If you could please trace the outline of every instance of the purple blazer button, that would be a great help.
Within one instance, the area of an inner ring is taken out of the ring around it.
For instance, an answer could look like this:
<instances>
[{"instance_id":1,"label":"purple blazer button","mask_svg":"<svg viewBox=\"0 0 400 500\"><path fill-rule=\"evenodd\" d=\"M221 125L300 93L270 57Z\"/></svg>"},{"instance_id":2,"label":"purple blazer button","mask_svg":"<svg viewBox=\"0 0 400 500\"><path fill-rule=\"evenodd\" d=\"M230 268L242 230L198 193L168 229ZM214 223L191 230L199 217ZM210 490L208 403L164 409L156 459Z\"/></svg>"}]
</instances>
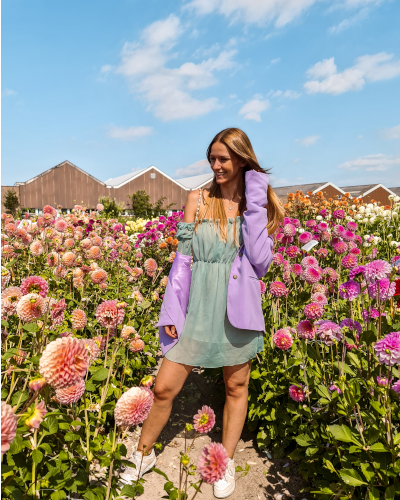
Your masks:
<instances>
[{"instance_id":1,"label":"purple blazer button","mask_svg":"<svg viewBox=\"0 0 400 500\"><path fill-rule=\"evenodd\" d=\"M243 255L243 253L241 252L239 252L239 257L242 257Z\"/></svg>"},{"instance_id":2,"label":"purple blazer button","mask_svg":"<svg viewBox=\"0 0 400 500\"><path fill-rule=\"evenodd\" d=\"M233 279L237 279L237 275L233 275Z\"/></svg>"}]
</instances>

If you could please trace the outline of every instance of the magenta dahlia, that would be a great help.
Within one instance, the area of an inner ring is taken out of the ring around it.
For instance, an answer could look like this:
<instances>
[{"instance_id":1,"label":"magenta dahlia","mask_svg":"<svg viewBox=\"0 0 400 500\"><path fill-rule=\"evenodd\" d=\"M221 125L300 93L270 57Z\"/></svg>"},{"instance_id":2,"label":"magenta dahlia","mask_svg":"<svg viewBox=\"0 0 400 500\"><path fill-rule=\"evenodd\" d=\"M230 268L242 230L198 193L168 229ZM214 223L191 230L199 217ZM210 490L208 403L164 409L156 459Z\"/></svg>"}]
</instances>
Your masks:
<instances>
[{"instance_id":1,"label":"magenta dahlia","mask_svg":"<svg viewBox=\"0 0 400 500\"><path fill-rule=\"evenodd\" d=\"M302 384L297 384L299 385L291 385L289 388L289 395L293 400L297 402L301 402L304 401L305 397L305 392Z\"/></svg>"},{"instance_id":2,"label":"magenta dahlia","mask_svg":"<svg viewBox=\"0 0 400 500\"><path fill-rule=\"evenodd\" d=\"M317 303L319 303L324 306L328 303L327 299L325 294L320 292L316 292L311 295L311 301Z\"/></svg>"},{"instance_id":3,"label":"magenta dahlia","mask_svg":"<svg viewBox=\"0 0 400 500\"><path fill-rule=\"evenodd\" d=\"M311 320L315 320L320 318L323 314L323 306L319 303L311 303L306 305L304 309L304 313L307 319Z\"/></svg>"},{"instance_id":4,"label":"magenta dahlia","mask_svg":"<svg viewBox=\"0 0 400 500\"><path fill-rule=\"evenodd\" d=\"M332 216L337 219L343 219L345 217L345 213L342 209L338 209L333 212Z\"/></svg>"},{"instance_id":5,"label":"magenta dahlia","mask_svg":"<svg viewBox=\"0 0 400 500\"><path fill-rule=\"evenodd\" d=\"M356 267L358 263L358 259L355 255L350 253L343 258L341 262L343 268L351 270L352 269Z\"/></svg>"},{"instance_id":6,"label":"magenta dahlia","mask_svg":"<svg viewBox=\"0 0 400 500\"><path fill-rule=\"evenodd\" d=\"M298 254L299 256L300 252L299 248L295 245L291 245L286 250L286 254L291 258L295 258Z\"/></svg>"},{"instance_id":7,"label":"magenta dahlia","mask_svg":"<svg viewBox=\"0 0 400 500\"><path fill-rule=\"evenodd\" d=\"M282 265L284 261L284 259L281 253L275 253L273 257L272 262L276 265Z\"/></svg>"},{"instance_id":8,"label":"magenta dahlia","mask_svg":"<svg viewBox=\"0 0 400 500\"><path fill-rule=\"evenodd\" d=\"M338 255L341 255L347 252L348 248L348 246L345 242L341 241L339 241L339 242L335 244L333 248L335 253Z\"/></svg>"},{"instance_id":9,"label":"magenta dahlia","mask_svg":"<svg viewBox=\"0 0 400 500\"><path fill-rule=\"evenodd\" d=\"M204 447L198 460L197 467L200 476L203 481L209 484L213 484L217 481L223 478L227 468L229 459L227 451L222 444L213 442Z\"/></svg>"},{"instance_id":10,"label":"magenta dahlia","mask_svg":"<svg viewBox=\"0 0 400 500\"><path fill-rule=\"evenodd\" d=\"M338 277L337 273L336 272L333 268L329 267L323 269L323 275L328 283L333 283L337 281Z\"/></svg>"},{"instance_id":11,"label":"magenta dahlia","mask_svg":"<svg viewBox=\"0 0 400 500\"><path fill-rule=\"evenodd\" d=\"M301 244L303 245L311 241L312 237L311 233L307 231L300 233L298 238L300 243Z\"/></svg>"},{"instance_id":12,"label":"magenta dahlia","mask_svg":"<svg viewBox=\"0 0 400 500\"><path fill-rule=\"evenodd\" d=\"M339 287L339 294L342 299L346 299L347 300L352 301L360 295L361 291L360 284L357 282L351 280L341 284Z\"/></svg>"},{"instance_id":13,"label":"magenta dahlia","mask_svg":"<svg viewBox=\"0 0 400 500\"><path fill-rule=\"evenodd\" d=\"M297 332L300 338L307 339L314 339L316 330L312 323L308 320L301 320L297 326Z\"/></svg>"},{"instance_id":14,"label":"magenta dahlia","mask_svg":"<svg viewBox=\"0 0 400 500\"><path fill-rule=\"evenodd\" d=\"M321 273L315 268L313 267L309 267L305 269L304 270L302 275L304 279L308 284L312 284L316 283L320 281L322 277Z\"/></svg>"},{"instance_id":15,"label":"magenta dahlia","mask_svg":"<svg viewBox=\"0 0 400 500\"><path fill-rule=\"evenodd\" d=\"M343 338L342 330L341 330L340 326L333 322L329 321L317 321L318 328L317 332L320 339L328 345L332 345L334 342L334 340L339 341Z\"/></svg>"},{"instance_id":16,"label":"magenta dahlia","mask_svg":"<svg viewBox=\"0 0 400 500\"><path fill-rule=\"evenodd\" d=\"M395 282L390 282L389 278L384 278L372 283L369 283L368 288L368 293L371 298L376 300L385 301L389 299L395 294L396 290L396 286Z\"/></svg>"},{"instance_id":17,"label":"magenta dahlia","mask_svg":"<svg viewBox=\"0 0 400 500\"><path fill-rule=\"evenodd\" d=\"M288 350L291 346L293 342L293 338L291 333L289 329L287 328L282 328L284 329L280 329L274 334L273 339L273 341L276 347L283 350Z\"/></svg>"},{"instance_id":18,"label":"magenta dahlia","mask_svg":"<svg viewBox=\"0 0 400 500\"><path fill-rule=\"evenodd\" d=\"M400 379L398 380L392 385L391 389L397 393L399 394L400 392Z\"/></svg>"},{"instance_id":19,"label":"magenta dahlia","mask_svg":"<svg viewBox=\"0 0 400 500\"><path fill-rule=\"evenodd\" d=\"M279 297L286 296L286 295L288 291L284 283L283 283L279 281L275 281L270 284L269 290L272 296L277 298Z\"/></svg>"},{"instance_id":20,"label":"magenta dahlia","mask_svg":"<svg viewBox=\"0 0 400 500\"><path fill-rule=\"evenodd\" d=\"M308 267L313 267L318 266L318 262L316 258L312 256L307 256L302 259L301 264L304 269Z\"/></svg>"},{"instance_id":21,"label":"magenta dahlia","mask_svg":"<svg viewBox=\"0 0 400 500\"><path fill-rule=\"evenodd\" d=\"M377 341L374 347L377 358L378 356L378 361L382 364L393 366L400 363L400 332L392 332L388 334L383 338Z\"/></svg>"},{"instance_id":22,"label":"magenta dahlia","mask_svg":"<svg viewBox=\"0 0 400 500\"><path fill-rule=\"evenodd\" d=\"M391 271L391 265L387 262L383 260L375 260L369 263L365 266L364 275L367 282L372 282L376 280L380 280L388 277Z\"/></svg>"},{"instance_id":23,"label":"magenta dahlia","mask_svg":"<svg viewBox=\"0 0 400 500\"><path fill-rule=\"evenodd\" d=\"M213 410L208 406L204 406L193 416L193 424L196 431L200 433L207 433L211 431L215 424L216 419L215 418L215 414Z\"/></svg>"},{"instance_id":24,"label":"magenta dahlia","mask_svg":"<svg viewBox=\"0 0 400 500\"><path fill-rule=\"evenodd\" d=\"M38 276L30 276L23 279L20 286L21 291L24 296L30 293L40 294L42 297L46 297L48 292L49 287L46 280Z\"/></svg>"},{"instance_id":25,"label":"magenta dahlia","mask_svg":"<svg viewBox=\"0 0 400 500\"><path fill-rule=\"evenodd\" d=\"M303 269L301 265L296 263L292 265L291 270L294 275L299 276L303 273Z\"/></svg>"}]
</instances>

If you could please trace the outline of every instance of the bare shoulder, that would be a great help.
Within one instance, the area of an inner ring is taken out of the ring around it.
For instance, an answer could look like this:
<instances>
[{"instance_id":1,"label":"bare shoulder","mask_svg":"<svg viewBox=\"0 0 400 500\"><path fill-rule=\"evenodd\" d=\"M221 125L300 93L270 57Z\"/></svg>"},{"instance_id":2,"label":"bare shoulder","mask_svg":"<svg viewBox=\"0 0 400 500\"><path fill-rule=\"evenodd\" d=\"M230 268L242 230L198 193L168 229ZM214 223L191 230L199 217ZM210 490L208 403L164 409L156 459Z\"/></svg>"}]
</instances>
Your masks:
<instances>
[{"instance_id":1,"label":"bare shoulder","mask_svg":"<svg viewBox=\"0 0 400 500\"><path fill-rule=\"evenodd\" d=\"M188 192L186 203L185 202L184 215L182 221L185 222L194 222L197 206L199 194L199 189Z\"/></svg>"}]
</instances>

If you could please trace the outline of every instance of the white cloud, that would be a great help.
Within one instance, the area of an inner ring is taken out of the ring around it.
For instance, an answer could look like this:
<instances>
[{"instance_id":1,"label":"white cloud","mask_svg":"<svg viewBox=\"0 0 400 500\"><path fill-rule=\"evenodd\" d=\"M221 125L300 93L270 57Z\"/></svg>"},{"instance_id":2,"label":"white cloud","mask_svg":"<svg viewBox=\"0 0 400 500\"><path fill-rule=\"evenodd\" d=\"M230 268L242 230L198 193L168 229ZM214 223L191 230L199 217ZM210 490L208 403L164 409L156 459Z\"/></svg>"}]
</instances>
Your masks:
<instances>
[{"instance_id":1,"label":"white cloud","mask_svg":"<svg viewBox=\"0 0 400 500\"><path fill-rule=\"evenodd\" d=\"M381 130L381 136L385 139L391 140L394 139L400 139L400 125L389 128L388 128Z\"/></svg>"},{"instance_id":2,"label":"white cloud","mask_svg":"<svg viewBox=\"0 0 400 500\"><path fill-rule=\"evenodd\" d=\"M299 142L302 145L306 147L308 147L311 145L315 144L320 138L320 136L316 135L312 135L314 136L308 136L301 139L296 139L295 142Z\"/></svg>"},{"instance_id":3,"label":"white cloud","mask_svg":"<svg viewBox=\"0 0 400 500\"><path fill-rule=\"evenodd\" d=\"M164 121L197 117L208 113L221 107L216 97L210 97L202 100L197 98L192 94L197 90L207 88L217 83L216 72L232 69L237 65L233 60L237 50L228 48L235 44L235 39L230 40L225 48L215 57L210 57L197 64L191 62L187 62L176 68L166 67L166 63L177 56L172 51L183 31L179 18L171 14L167 19L157 21L145 28L139 41L125 43L121 56L121 64L116 68L116 72L126 77L133 93L141 95L148 102L147 110Z\"/></svg>"},{"instance_id":4,"label":"white cloud","mask_svg":"<svg viewBox=\"0 0 400 500\"><path fill-rule=\"evenodd\" d=\"M366 7L365 8L361 8L359 12L354 15L344 19L338 24L333 26L328 29L328 32L332 34L337 34L357 24L362 20L366 18L370 11L370 8Z\"/></svg>"},{"instance_id":5,"label":"white cloud","mask_svg":"<svg viewBox=\"0 0 400 500\"><path fill-rule=\"evenodd\" d=\"M13 90L9 89L4 89L2 93L3 96L12 96L17 94L17 92Z\"/></svg>"},{"instance_id":6,"label":"white cloud","mask_svg":"<svg viewBox=\"0 0 400 500\"><path fill-rule=\"evenodd\" d=\"M273 59L271 60L271 64L275 64L279 62L281 58L279 57L280 58Z\"/></svg>"},{"instance_id":7,"label":"white cloud","mask_svg":"<svg viewBox=\"0 0 400 500\"><path fill-rule=\"evenodd\" d=\"M107 73L111 71L112 71L113 67L112 65L103 65L101 68L100 72L103 73Z\"/></svg>"},{"instance_id":8,"label":"white cloud","mask_svg":"<svg viewBox=\"0 0 400 500\"><path fill-rule=\"evenodd\" d=\"M306 72L307 76L314 79L307 82L303 85L308 94L318 93L327 93L333 95L338 95L345 92L361 90L364 86L366 82L370 82L384 80L392 78L400 74L400 60L394 60L394 54L388 54L383 52L372 55L365 55L357 58L355 64L341 72L337 73L337 68L334 62L334 58L324 60L316 64Z\"/></svg>"},{"instance_id":9,"label":"white cloud","mask_svg":"<svg viewBox=\"0 0 400 500\"><path fill-rule=\"evenodd\" d=\"M288 180L285 178L279 178L272 174L270 175L271 181L271 187L281 187L286 186L290 184Z\"/></svg>"},{"instance_id":10,"label":"white cloud","mask_svg":"<svg viewBox=\"0 0 400 500\"><path fill-rule=\"evenodd\" d=\"M383 154L378 154L376 155L370 155L356 158L352 160L343 163L338 166L339 169L354 170L363 170L367 172L380 171L385 171L395 166L400 168L400 155L394 156Z\"/></svg>"},{"instance_id":11,"label":"white cloud","mask_svg":"<svg viewBox=\"0 0 400 500\"><path fill-rule=\"evenodd\" d=\"M229 95L229 98L233 98L232 99L237 97L237 95L236 94L233 94Z\"/></svg>"},{"instance_id":12,"label":"white cloud","mask_svg":"<svg viewBox=\"0 0 400 500\"><path fill-rule=\"evenodd\" d=\"M244 119L253 120L259 122L262 120L260 114L264 111L268 109L270 105L270 101L268 99L264 100L260 99L259 96L254 96L254 98L245 104L239 111L239 115L244 115Z\"/></svg>"},{"instance_id":13,"label":"white cloud","mask_svg":"<svg viewBox=\"0 0 400 500\"><path fill-rule=\"evenodd\" d=\"M150 135L154 133L154 128L147 126L133 126L128 128L118 127L112 127L108 132L108 136L111 138L128 141L139 139L138 138Z\"/></svg>"},{"instance_id":14,"label":"white cloud","mask_svg":"<svg viewBox=\"0 0 400 500\"><path fill-rule=\"evenodd\" d=\"M210 163L205 159L196 162L186 167L180 168L176 170L174 175L176 179L187 177L204 174L211 172Z\"/></svg>"},{"instance_id":15,"label":"white cloud","mask_svg":"<svg viewBox=\"0 0 400 500\"><path fill-rule=\"evenodd\" d=\"M302 94L292 90L288 90L284 91L280 90L274 91L275 90L270 90L267 95L267 97L276 98L280 98L296 99L300 97Z\"/></svg>"},{"instance_id":16,"label":"white cloud","mask_svg":"<svg viewBox=\"0 0 400 500\"><path fill-rule=\"evenodd\" d=\"M296 163L300 161L300 160L301 159L297 158L293 160L293 163Z\"/></svg>"}]
</instances>

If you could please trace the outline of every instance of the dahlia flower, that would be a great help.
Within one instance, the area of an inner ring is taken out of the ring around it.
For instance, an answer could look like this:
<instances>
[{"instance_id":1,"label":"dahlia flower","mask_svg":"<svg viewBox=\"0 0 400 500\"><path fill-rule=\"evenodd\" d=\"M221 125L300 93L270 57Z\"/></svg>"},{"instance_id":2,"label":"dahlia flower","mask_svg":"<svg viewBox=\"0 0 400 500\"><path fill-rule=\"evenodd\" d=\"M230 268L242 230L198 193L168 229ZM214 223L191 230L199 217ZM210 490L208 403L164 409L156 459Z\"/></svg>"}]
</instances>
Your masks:
<instances>
[{"instance_id":1,"label":"dahlia flower","mask_svg":"<svg viewBox=\"0 0 400 500\"><path fill-rule=\"evenodd\" d=\"M290 236L295 236L296 232L296 229L294 225L289 223L284 225L283 230L284 235L287 236L292 237Z\"/></svg>"},{"instance_id":2,"label":"dahlia flower","mask_svg":"<svg viewBox=\"0 0 400 500\"><path fill-rule=\"evenodd\" d=\"M101 259L102 256L100 247L97 246L93 246L87 250L87 254L86 255L88 259L92 259L96 260Z\"/></svg>"},{"instance_id":3,"label":"dahlia flower","mask_svg":"<svg viewBox=\"0 0 400 500\"><path fill-rule=\"evenodd\" d=\"M291 272L297 276L298 276L302 275L303 271L303 269L301 265L296 263L294 264L293 264L291 268Z\"/></svg>"},{"instance_id":4,"label":"dahlia flower","mask_svg":"<svg viewBox=\"0 0 400 500\"><path fill-rule=\"evenodd\" d=\"M378 356L378 360L381 364L385 364L389 366L393 366L396 364L400 364L400 332L392 332L388 334L383 338L377 341L374 347L377 358Z\"/></svg>"},{"instance_id":5,"label":"dahlia flower","mask_svg":"<svg viewBox=\"0 0 400 500\"><path fill-rule=\"evenodd\" d=\"M356 267L358 263L358 259L355 255L350 253L343 258L341 262L343 268L351 270L352 269Z\"/></svg>"},{"instance_id":6,"label":"dahlia flower","mask_svg":"<svg viewBox=\"0 0 400 500\"><path fill-rule=\"evenodd\" d=\"M275 281L270 284L269 290L272 296L277 298L280 297L285 296L288 292L287 288L286 288L285 284L279 281Z\"/></svg>"},{"instance_id":7,"label":"dahlia flower","mask_svg":"<svg viewBox=\"0 0 400 500\"><path fill-rule=\"evenodd\" d=\"M40 294L42 297L46 297L48 292L49 287L47 281L41 277L35 276L30 276L23 279L20 286L21 291L24 296L30 293Z\"/></svg>"},{"instance_id":8,"label":"dahlia flower","mask_svg":"<svg viewBox=\"0 0 400 500\"><path fill-rule=\"evenodd\" d=\"M211 431L215 424L216 419L215 418L215 414L213 410L208 406L204 406L193 416L193 422L194 428L197 432L202 433L207 433Z\"/></svg>"},{"instance_id":9,"label":"dahlia flower","mask_svg":"<svg viewBox=\"0 0 400 500\"><path fill-rule=\"evenodd\" d=\"M260 284L260 290L262 295L264 295L266 291L266 287L265 283L261 280L259 280ZM290 275L289 276L290 278Z\"/></svg>"},{"instance_id":10,"label":"dahlia flower","mask_svg":"<svg viewBox=\"0 0 400 500\"><path fill-rule=\"evenodd\" d=\"M276 265L282 265L284 261L284 259L281 253L275 253L273 257L272 262Z\"/></svg>"},{"instance_id":11,"label":"dahlia flower","mask_svg":"<svg viewBox=\"0 0 400 500\"><path fill-rule=\"evenodd\" d=\"M345 213L342 209L338 209L333 212L332 216L337 219L343 219L345 217Z\"/></svg>"},{"instance_id":12,"label":"dahlia flower","mask_svg":"<svg viewBox=\"0 0 400 500\"><path fill-rule=\"evenodd\" d=\"M316 258L312 256L307 256L303 258L301 262L302 267L305 269L309 267L313 267L318 266L318 262Z\"/></svg>"},{"instance_id":13,"label":"dahlia flower","mask_svg":"<svg viewBox=\"0 0 400 500\"><path fill-rule=\"evenodd\" d=\"M132 340L128 346L129 350L133 352L139 352L143 350L145 346L145 345L144 341L139 338L136 338Z\"/></svg>"},{"instance_id":14,"label":"dahlia flower","mask_svg":"<svg viewBox=\"0 0 400 500\"><path fill-rule=\"evenodd\" d=\"M84 340L71 337L64 337L51 342L46 346L39 363L39 372L46 380L48 384L57 389L64 388L73 385L85 376L87 370L89 365L89 357Z\"/></svg>"},{"instance_id":15,"label":"dahlia flower","mask_svg":"<svg viewBox=\"0 0 400 500\"><path fill-rule=\"evenodd\" d=\"M301 233L298 238L300 243L303 245L311 241L312 239L312 234L306 231L302 233Z\"/></svg>"},{"instance_id":16,"label":"dahlia flower","mask_svg":"<svg viewBox=\"0 0 400 500\"><path fill-rule=\"evenodd\" d=\"M377 384L382 387L388 387L392 381L393 380L391 377L390 381L387 377L382 377L377 376Z\"/></svg>"},{"instance_id":17,"label":"dahlia flower","mask_svg":"<svg viewBox=\"0 0 400 500\"><path fill-rule=\"evenodd\" d=\"M65 220L61 219L57 219L54 225L55 229L61 233L64 233L68 225L68 224Z\"/></svg>"},{"instance_id":18,"label":"dahlia flower","mask_svg":"<svg viewBox=\"0 0 400 500\"><path fill-rule=\"evenodd\" d=\"M323 270L323 275L328 283L333 283L338 280L338 276L336 272L333 268L329 267L328 267Z\"/></svg>"},{"instance_id":19,"label":"dahlia flower","mask_svg":"<svg viewBox=\"0 0 400 500\"><path fill-rule=\"evenodd\" d=\"M398 380L392 385L391 389L397 393L400 393L400 379Z\"/></svg>"},{"instance_id":20,"label":"dahlia flower","mask_svg":"<svg viewBox=\"0 0 400 500\"><path fill-rule=\"evenodd\" d=\"M96 235L97 236L92 237L91 241L92 243L92 245L100 247L102 246L103 242L102 238L100 236Z\"/></svg>"},{"instance_id":21,"label":"dahlia flower","mask_svg":"<svg viewBox=\"0 0 400 500\"><path fill-rule=\"evenodd\" d=\"M166 287L168 283L168 276L163 276L161 280L160 281L160 286L162 287Z\"/></svg>"},{"instance_id":22,"label":"dahlia flower","mask_svg":"<svg viewBox=\"0 0 400 500\"><path fill-rule=\"evenodd\" d=\"M363 273L365 278L367 282L371 282L377 280L381 280L385 278L390 274L391 270L391 265L387 262L383 260L375 260L370 262L366 265Z\"/></svg>"},{"instance_id":23,"label":"dahlia flower","mask_svg":"<svg viewBox=\"0 0 400 500\"><path fill-rule=\"evenodd\" d=\"M305 339L314 339L316 330L309 320L303 320L298 323L297 328L297 332L300 338Z\"/></svg>"},{"instance_id":24,"label":"dahlia flower","mask_svg":"<svg viewBox=\"0 0 400 500\"><path fill-rule=\"evenodd\" d=\"M87 323L87 318L85 312L81 309L75 309L72 313L71 319L72 323L72 328L76 330L79 330L84 329Z\"/></svg>"},{"instance_id":25,"label":"dahlia flower","mask_svg":"<svg viewBox=\"0 0 400 500\"><path fill-rule=\"evenodd\" d=\"M325 294L320 292L316 292L311 295L311 301L317 303L319 303L324 306L328 303L327 299Z\"/></svg>"},{"instance_id":26,"label":"dahlia flower","mask_svg":"<svg viewBox=\"0 0 400 500\"><path fill-rule=\"evenodd\" d=\"M289 329L287 328L282 328L284 329L280 329L274 334L273 339L273 341L276 347L283 350L288 350L291 346L293 342L293 338Z\"/></svg>"},{"instance_id":27,"label":"dahlia flower","mask_svg":"<svg viewBox=\"0 0 400 500\"><path fill-rule=\"evenodd\" d=\"M305 392L302 384L297 384L299 385L291 385L289 388L289 395L293 400L297 402L301 402L304 401L305 397Z\"/></svg>"},{"instance_id":28,"label":"dahlia flower","mask_svg":"<svg viewBox=\"0 0 400 500\"><path fill-rule=\"evenodd\" d=\"M15 255L14 248L14 247L17 248L17 242L14 242L14 245L13 247L12 245L4 245L2 248L2 257L5 258L11 258Z\"/></svg>"},{"instance_id":29,"label":"dahlia flower","mask_svg":"<svg viewBox=\"0 0 400 500\"><path fill-rule=\"evenodd\" d=\"M90 276L91 279L94 284L99 284L104 283L107 279L108 276L106 271L102 269L99 268L91 273Z\"/></svg>"},{"instance_id":30,"label":"dahlia flower","mask_svg":"<svg viewBox=\"0 0 400 500\"><path fill-rule=\"evenodd\" d=\"M368 293L371 298L376 300L385 301L391 298L395 294L396 290L396 286L395 282L390 282L389 278L384 278L372 283L368 284Z\"/></svg>"},{"instance_id":31,"label":"dahlia flower","mask_svg":"<svg viewBox=\"0 0 400 500\"><path fill-rule=\"evenodd\" d=\"M352 242L354 240L355 236L355 235L352 231L348 230L347 230L343 232L341 236L345 242Z\"/></svg>"},{"instance_id":32,"label":"dahlia flower","mask_svg":"<svg viewBox=\"0 0 400 500\"><path fill-rule=\"evenodd\" d=\"M53 275L60 278L64 278L66 275L68 271L67 270L63 265L59 265L55 267L53 271Z\"/></svg>"},{"instance_id":33,"label":"dahlia flower","mask_svg":"<svg viewBox=\"0 0 400 500\"><path fill-rule=\"evenodd\" d=\"M140 386L145 387L150 389L150 388L153 384L155 379L154 378L153 376L147 375L145 376L144 376L140 382Z\"/></svg>"},{"instance_id":34,"label":"dahlia flower","mask_svg":"<svg viewBox=\"0 0 400 500\"><path fill-rule=\"evenodd\" d=\"M340 326L333 322L329 321L319 321L316 323L318 326L317 334L318 333L320 340L324 341L328 345L332 345L334 342L334 340L339 341L343 338L343 335Z\"/></svg>"},{"instance_id":35,"label":"dahlia flower","mask_svg":"<svg viewBox=\"0 0 400 500\"><path fill-rule=\"evenodd\" d=\"M312 229L316 227L317 226L317 222L315 220L311 219L311 220L306 221L305 225L307 228L311 228Z\"/></svg>"},{"instance_id":36,"label":"dahlia flower","mask_svg":"<svg viewBox=\"0 0 400 500\"><path fill-rule=\"evenodd\" d=\"M350 221L349 221L346 226L348 230L355 232L357 229L358 228L358 224L354 222Z\"/></svg>"},{"instance_id":37,"label":"dahlia flower","mask_svg":"<svg viewBox=\"0 0 400 500\"><path fill-rule=\"evenodd\" d=\"M311 320L315 320L320 318L323 314L323 306L319 303L311 303L306 305L304 309L304 313L307 319Z\"/></svg>"},{"instance_id":38,"label":"dahlia flower","mask_svg":"<svg viewBox=\"0 0 400 500\"><path fill-rule=\"evenodd\" d=\"M316 283L320 281L322 277L321 273L315 268L313 267L307 267L303 272L302 274L303 278L308 284L312 284Z\"/></svg>"},{"instance_id":39,"label":"dahlia flower","mask_svg":"<svg viewBox=\"0 0 400 500\"><path fill-rule=\"evenodd\" d=\"M91 240L87 238L83 239L82 238L80 245L83 249L88 250L92 245Z\"/></svg>"},{"instance_id":40,"label":"dahlia flower","mask_svg":"<svg viewBox=\"0 0 400 500\"><path fill-rule=\"evenodd\" d=\"M25 421L25 425L29 428L36 429L38 429L45 416L48 411L45 407L45 403L46 402L42 401L41 402L37 404L35 402L35 406L33 409L29 409L28 412L28 416Z\"/></svg>"},{"instance_id":41,"label":"dahlia flower","mask_svg":"<svg viewBox=\"0 0 400 500\"><path fill-rule=\"evenodd\" d=\"M50 267L54 267L59 264L60 259L58 253L54 252L50 252L47 256L47 263Z\"/></svg>"},{"instance_id":42,"label":"dahlia flower","mask_svg":"<svg viewBox=\"0 0 400 500\"><path fill-rule=\"evenodd\" d=\"M46 303L42 296L34 293L30 293L23 296L19 301L16 307L16 312L19 318L24 322L28 323L33 321L41 317L45 311Z\"/></svg>"},{"instance_id":43,"label":"dahlia flower","mask_svg":"<svg viewBox=\"0 0 400 500\"><path fill-rule=\"evenodd\" d=\"M11 444L15 437L18 423L18 419L12 409L12 407L3 401L1 401L1 456L9 450Z\"/></svg>"},{"instance_id":44,"label":"dahlia flower","mask_svg":"<svg viewBox=\"0 0 400 500\"><path fill-rule=\"evenodd\" d=\"M98 205L97 203L96 210L99 212L104 210L104 205L100 203Z\"/></svg>"},{"instance_id":45,"label":"dahlia flower","mask_svg":"<svg viewBox=\"0 0 400 500\"><path fill-rule=\"evenodd\" d=\"M68 252L67 252L63 255L62 260L62 261L66 268L74 267L76 262L76 254L70 251Z\"/></svg>"},{"instance_id":46,"label":"dahlia flower","mask_svg":"<svg viewBox=\"0 0 400 500\"><path fill-rule=\"evenodd\" d=\"M328 250L327 252L326 248L321 248L319 249L318 249L317 253L318 257L320 257L322 259L326 258L328 255Z\"/></svg>"},{"instance_id":47,"label":"dahlia flower","mask_svg":"<svg viewBox=\"0 0 400 500\"><path fill-rule=\"evenodd\" d=\"M320 283L315 283L311 288L311 292L312 294L317 293L321 293L325 295L325 297L328 293L328 289L325 285Z\"/></svg>"},{"instance_id":48,"label":"dahlia flower","mask_svg":"<svg viewBox=\"0 0 400 500\"><path fill-rule=\"evenodd\" d=\"M348 246L345 242L341 241L340 241L334 245L333 249L334 251L337 255L341 255L348 251Z\"/></svg>"},{"instance_id":49,"label":"dahlia flower","mask_svg":"<svg viewBox=\"0 0 400 500\"><path fill-rule=\"evenodd\" d=\"M99 357L101 350L99 344L92 339L83 339L85 342L85 346L88 351L89 359L89 364L90 364Z\"/></svg>"},{"instance_id":50,"label":"dahlia flower","mask_svg":"<svg viewBox=\"0 0 400 500\"><path fill-rule=\"evenodd\" d=\"M155 272L157 269L157 263L154 259L150 258L144 262L144 267L147 275L152 276Z\"/></svg>"},{"instance_id":51,"label":"dahlia flower","mask_svg":"<svg viewBox=\"0 0 400 500\"><path fill-rule=\"evenodd\" d=\"M51 309L50 307L51 312L52 326L57 326L61 324L63 322L64 318L64 311L66 310L67 306L65 300L66 299L62 299L55 304L51 305Z\"/></svg>"},{"instance_id":52,"label":"dahlia flower","mask_svg":"<svg viewBox=\"0 0 400 500\"><path fill-rule=\"evenodd\" d=\"M357 276L360 275L364 276L365 266L361 265L358 265L356 266L350 270L349 275L349 279L352 280Z\"/></svg>"},{"instance_id":53,"label":"dahlia flower","mask_svg":"<svg viewBox=\"0 0 400 500\"><path fill-rule=\"evenodd\" d=\"M56 389L56 396L58 403L66 405L75 403L79 401L83 395L85 391L85 383L84 379L79 379L75 384L61 389Z\"/></svg>"},{"instance_id":54,"label":"dahlia flower","mask_svg":"<svg viewBox=\"0 0 400 500\"><path fill-rule=\"evenodd\" d=\"M117 300L108 300L101 303L97 308L95 314L97 320L101 326L106 327L115 327L123 322L125 314L124 309L117 309Z\"/></svg>"},{"instance_id":55,"label":"dahlia flower","mask_svg":"<svg viewBox=\"0 0 400 500\"><path fill-rule=\"evenodd\" d=\"M1 297L1 304L3 312L8 316L9 315L16 314L16 307L18 303L22 296L22 293L19 287L13 286L7 288L2 292Z\"/></svg>"},{"instance_id":56,"label":"dahlia flower","mask_svg":"<svg viewBox=\"0 0 400 500\"><path fill-rule=\"evenodd\" d=\"M330 386L330 390L333 392L337 392L338 394L342 394L342 391L337 385L333 384Z\"/></svg>"},{"instance_id":57,"label":"dahlia flower","mask_svg":"<svg viewBox=\"0 0 400 500\"><path fill-rule=\"evenodd\" d=\"M198 459L197 468L201 478L205 482L209 484L213 484L217 481L223 478L227 468L229 459L227 451L222 444L213 442L204 447L201 454Z\"/></svg>"},{"instance_id":58,"label":"dahlia flower","mask_svg":"<svg viewBox=\"0 0 400 500\"><path fill-rule=\"evenodd\" d=\"M143 387L133 387L125 392L116 403L114 414L115 421L118 426L129 426L129 427L137 425L143 422L147 417L150 411L154 399L154 395L150 389Z\"/></svg>"},{"instance_id":59,"label":"dahlia flower","mask_svg":"<svg viewBox=\"0 0 400 500\"><path fill-rule=\"evenodd\" d=\"M42 377L37 377L35 378L30 380L28 385L29 387L32 391L36 391L47 385L47 384L46 380Z\"/></svg>"},{"instance_id":60,"label":"dahlia flower","mask_svg":"<svg viewBox=\"0 0 400 500\"><path fill-rule=\"evenodd\" d=\"M294 258L301 253L298 247L294 245L291 245L293 246L290 246L286 249L286 253L290 258Z\"/></svg>"},{"instance_id":61,"label":"dahlia flower","mask_svg":"<svg viewBox=\"0 0 400 500\"><path fill-rule=\"evenodd\" d=\"M30 247L29 247L32 254L32 255L36 256L40 256L44 251L44 248L42 244L39 240L34 240L30 245Z\"/></svg>"},{"instance_id":62,"label":"dahlia flower","mask_svg":"<svg viewBox=\"0 0 400 500\"><path fill-rule=\"evenodd\" d=\"M357 282L351 280L341 284L339 287L339 294L342 299L346 299L347 300L352 301L360 295L361 291L360 284Z\"/></svg>"}]
</instances>

